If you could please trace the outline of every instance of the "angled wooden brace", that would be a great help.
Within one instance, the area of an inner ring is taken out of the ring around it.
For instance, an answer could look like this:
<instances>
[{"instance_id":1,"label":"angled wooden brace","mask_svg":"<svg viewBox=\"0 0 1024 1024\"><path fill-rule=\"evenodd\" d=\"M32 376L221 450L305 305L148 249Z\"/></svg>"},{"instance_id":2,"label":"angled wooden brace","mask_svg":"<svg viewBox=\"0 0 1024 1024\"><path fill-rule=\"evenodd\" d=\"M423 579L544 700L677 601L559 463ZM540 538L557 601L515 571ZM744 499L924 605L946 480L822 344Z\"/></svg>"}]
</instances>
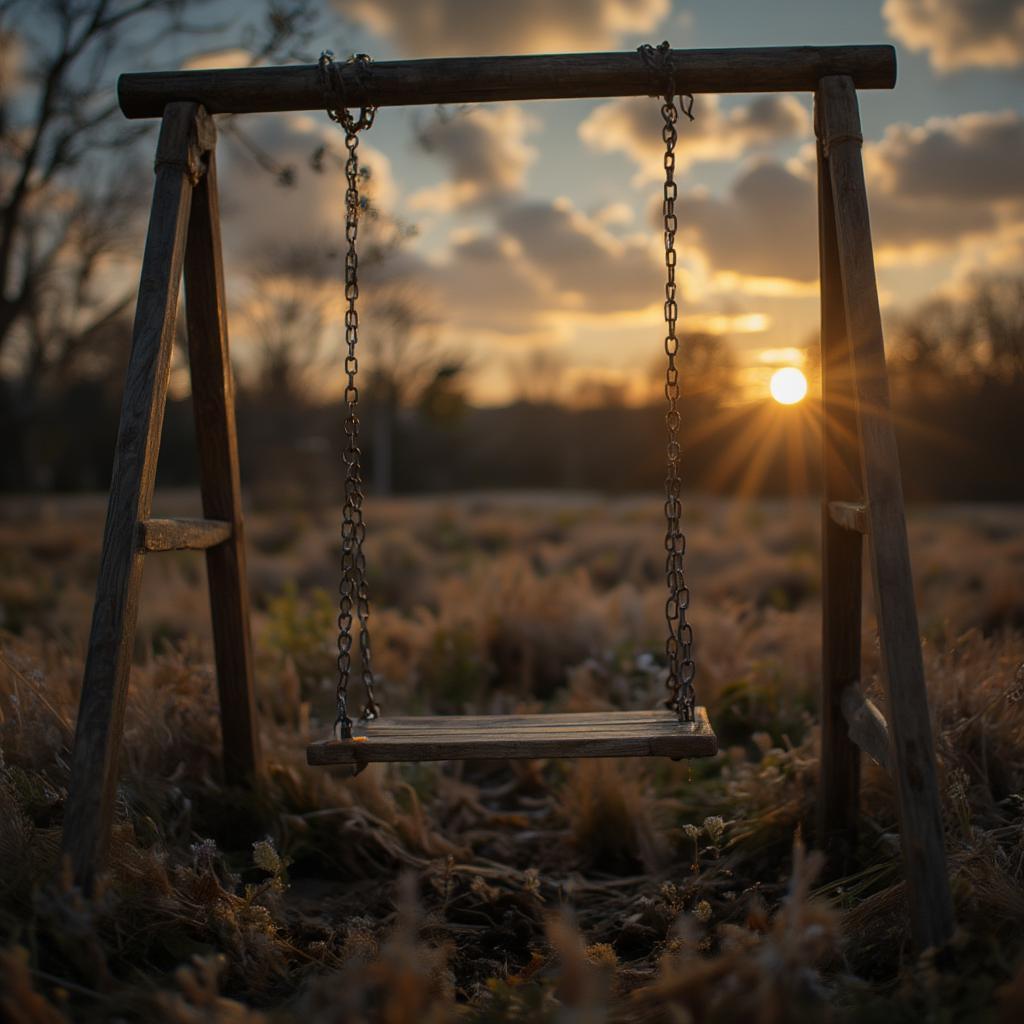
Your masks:
<instances>
[{"instance_id":1,"label":"angled wooden brace","mask_svg":"<svg viewBox=\"0 0 1024 1024\"><path fill-rule=\"evenodd\" d=\"M914 597L899 461L893 428L861 151L861 130L855 85L847 75L822 78L816 93L816 130L818 134L822 285L822 334L826 431L825 581L821 823L826 843L854 827L859 786L856 737L881 758L888 743L889 765L896 791L906 883L913 935L919 948L944 945L952 935L954 918L945 853L934 749ZM868 540L884 682L890 715L887 725L859 694L860 559L863 536Z\"/></svg>"},{"instance_id":2,"label":"angled wooden brace","mask_svg":"<svg viewBox=\"0 0 1024 1024\"><path fill-rule=\"evenodd\" d=\"M215 130L211 117L196 103L176 102L166 105L157 146L154 189L115 453L94 610L71 764L70 789L64 819L63 849L76 882L89 889L106 860L116 795L118 767L144 557L147 552L191 548L207 550L227 774L235 782L252 776L259 767L259 750L255 719L231 375L228 359L213 160ZM188 318L204 509L210 520L151 520L150 515L166 400L182 266L187 270Z\"/></svg>"}]
</instances>

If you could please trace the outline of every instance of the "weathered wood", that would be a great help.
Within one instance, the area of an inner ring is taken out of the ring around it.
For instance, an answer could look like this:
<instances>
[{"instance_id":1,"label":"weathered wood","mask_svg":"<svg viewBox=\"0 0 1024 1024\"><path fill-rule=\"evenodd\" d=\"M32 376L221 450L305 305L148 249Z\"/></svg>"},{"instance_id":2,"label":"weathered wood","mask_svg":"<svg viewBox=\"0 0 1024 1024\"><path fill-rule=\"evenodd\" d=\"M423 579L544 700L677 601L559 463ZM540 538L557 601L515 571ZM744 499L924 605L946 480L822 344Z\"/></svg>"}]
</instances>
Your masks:
<instances>
[{"instance_id":1,"label":"weathered wood","mask_svg":"<svg viewBox=\"0 0 1024 1024\"><path fill-rule=\"evenodd\" d=\"M477 729L497 731L507 728L533 728L548 727L559 728L587 721L594 727L605 725L620 727L623 723L639 726L653 724L678 723L678 719L663 708L627 711L531 713L488 715L416 716L385 716L369 724L376 734L404 733L410 731L422 731L424 722L428 720L439 728L454 726L460 730Z\"/></svg>"},{"instance_id":2,"label":"weathered wood","mask_svg":"<svg viewBox=\"0 0 1024 1024\"><path fill-rule=\"evenodd\" d=\"M383 106L647 95L661 90L661 83L652 84L652 73L637 52L447 58L373 63L369 68L340 67L348 106ZM673 50L677 89L685 93L720 93L812 91L825 75L850 75L861 89L891 89L896 80L896 56L891 45L855 45ZM326 104L317 65L296 66L131 73L119 77L118 94L121 110L129 118L158 117L167 103L186 98L202 104L211 113L242 113L297 110L322 110Z\"/></svg>"},{"instance_id":3,"label":"weathered wood","mask_svg":"<svg viewBox=\"0 0 1024 1024\"><path fill-rule=\"evenodd\" d=\"M713 756L717 751L717 741L704 708L698 707L694 723L681 723L672 711L606 712L551 715L386 718L356 725L353 740L330 740L309 745L306 759L310 765L357 764L376 762L475 759L517 759L547 757L594 757L665 756L677 759Z\"/></svg>"},{"instance_id":4,"label":"weathered wood","mask_svg":"<svg viewBox=\"0 0 1024 1024\"><path fill-rule=\"evenodd\" d=\"M817 94L820 131L829 165L847 328L852 354L874 590L879 629L882 676L887 692L893 764L913 935L922 948L947 943L953 931L953 910L946 864L934 751L913 589L898 455L892 421L860 142L861 129L854 83L846 76L823 78Z\"/></svg>"},{"instance_id":5,"label":"weathered wood","mask_svg":"<svg viewBox=\"0 0 1024 1024\"><path fill-rule=\"evenodd\" d=\"M828 515L833 523L845 530L861 534L867 533L867 520L866 507L863 502L841 501L829 501L827 505Z\"/></svg>"},{"instance_id":6,"label":"weathered wood","mask_svg":"<svg viewBox=\"0 0 1024 1024\"><path fill-rule=\"evenodd\" d=\"M875 704L865 696L857 685L850 685L843 692L840 701L843 715L847 724L850 739L888 772L892 775L891 748L888 725L884 716Z\"/></svg>"},{"instance_id":7,"label":"weathered wood","mask_svg":"<svg viewBox=\"0 0 1024 1024\"><path fill-rule=\"evenodd\" d=\"M262 764L254 689L250 625L250 602L247 583L233 376L229 353L215 159L212 139L206 173L195 189L185 261L186 314L193 403L199 456L203 511L208 518L228 521L232 530L228 542L208 549L206 557L220 704L225 776L230 783L244 783L259 773Z\"/></svg>"},{"instance_id":8,"label":"weathered wood","mask_svg":"<svg viewBox=\"0 0 1024 1024\"><path fill-rule=\"evenodd\" d=\"M224 542L232 536L232 523L221 520L190 518L150 518L139 523L139 545L145 552L158 552L178 550L205 550Z\"/></svg>"},{"instance_id":9,"label":"weathered wood","mask_svg":"<svg viewBox=\"0 0 1024 1024\"><path fill-rule=\"evenodd\" d=\"M841 500L860 497L860 465L850 351L847 336L836 240L831 184L822 147L818 145L819 266L821 307L822 444L823 476L822 557L822 664L820 776L817 815L818 841L827 855L827 874L835 878L852 870L859 820L860 752L848 735L840 704L842 692L860 679L862 592L862 536L842 529L832 513Z\"/></svg>"},{"instance_id":10,"label":"weathered wood","mask_svg":"<svg viewBox=\"0 0 1024 1024\"><path fill-rule=\"evenodd\" d=\"M138 542L138 523L149 518L166 398L175 319L193 183L201 168L194 102L168 104L157 147L156 172L148 234L145 245L129 363L124 390L89 645L71 763L70 789L65 813L63 845L76 881L88 888L105 859L109 841L144 553Z\"/></svg>"}]
</instances>

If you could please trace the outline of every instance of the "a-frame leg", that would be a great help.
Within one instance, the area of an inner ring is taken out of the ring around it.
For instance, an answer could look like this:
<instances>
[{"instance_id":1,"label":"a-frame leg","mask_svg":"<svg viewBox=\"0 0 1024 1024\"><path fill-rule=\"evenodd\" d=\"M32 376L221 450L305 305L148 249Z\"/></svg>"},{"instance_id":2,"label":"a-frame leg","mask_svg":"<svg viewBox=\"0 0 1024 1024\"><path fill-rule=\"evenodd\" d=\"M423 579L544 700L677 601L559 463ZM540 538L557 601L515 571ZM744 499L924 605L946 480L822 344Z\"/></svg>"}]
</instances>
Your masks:
<instances>
[{"instance_id":1,"label":"a-frame leg","mask_svg":"<svg viewBox=\"0 0 1024 1024\"><path fill-rule=\"evenodd\" d=\"M71 781L64 822L63 847L75 879L87 889L106 858L117 783L118 764L144 554L141 525L149 518L166 400L176 312L194 183L202 175L205 127L210 119L192 102L168 104L158 140L150 221L144 252L130 357L122 403L91 631L71 764Z\"/></svg>"},{"instance_id":2,"label":"a-frame leg","mask_svg":"<svg viewBox=\"0 0 1024 1024\"><path fill-rule=\"evenodd\" d=\"M816 96L818 129L829 168L835 223L836 243L853 370L865 502L864 521L869 541L883 677L888 701L892 772L896 789L906 881L913 935L920 948L946 944L953 930L953 912L945 854L934 750L913 589L899 462L892 420L860 143L860 122L855 87L848 76L822 78Z\"/></svg>"},{"instance_id":3,"label":"a-frame leg","mask_svg":"<svg viewBox=\"0 0 1024 1024\"><path fill-rule=\"evenodd\" d=\"M835 502L861 503L861 471L851 363L837 250L831 180L820 140L818 146L819 271L821 300L822 453L823 475L822 540L822 647L821 754L817 817L818 841L827 854L829 875L845 874L851 869L859 818L860 750L850 736L842 708L842 696L849 686L857 686L860 680L863 534L836 523L831 511Z\"/></svg>"},{"instance_id":4,"label":"a-frame leg","mask_svg":"<svg viewBox=\"0 0 1024 1024\"><path fill-rule=\"evenodd\" d=\"M206 556L221 715L225 777L231 784L249 781L259 772L260 756L254 689L238 454L237 449L233 376L229 357L215 160L211 139L206 172L195 188L185 260L186 311L193 403L200 460L200 474L204 517L231 524L231 535L225 542L206 548Z\"/></svg>"}]
</instances>

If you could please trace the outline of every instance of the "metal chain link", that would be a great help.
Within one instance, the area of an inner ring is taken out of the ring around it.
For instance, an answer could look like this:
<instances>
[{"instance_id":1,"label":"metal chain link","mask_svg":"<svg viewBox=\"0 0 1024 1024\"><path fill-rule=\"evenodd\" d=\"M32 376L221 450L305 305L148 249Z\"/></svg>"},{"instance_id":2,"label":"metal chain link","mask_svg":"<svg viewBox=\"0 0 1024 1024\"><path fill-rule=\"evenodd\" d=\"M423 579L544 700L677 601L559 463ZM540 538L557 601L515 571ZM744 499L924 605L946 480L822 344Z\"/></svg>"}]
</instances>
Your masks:
<instances>
[{"instance_id":1,"label":"metal chain link","mask_svg":"<svg viewBox=\"0 0 1024 1024\"><path fill-rule=\"evenodd\" d=\"M696 671L693 655L693 632L686 615L690 599L684 573L686 538L681 525L681 490L679 429L681 425L679 371L676 362L679 352L675 238L678 224L675 209L678 193L675 174L678 113L669 43L656 47L640 47L641 56L652 70L664 75L667 84L661 110L663 120L662 137L665 145L664 164L663 214L666 276L664 310L666 329L664 347L667 358L664 392L666 397L667 463L664 506L666 522L665 540L667 597L665 607L667 629L666 652L668 671L666 686L670 693L667 704L683 721L692 722L695 716L696 697L693 683ZM692 121L693 97L688 95L689 105L681 108Z\"/></svg>"},{"instance_id":2,"label":"metal chain link","mask_svg":"<svg viewBox=\"0 0 1024 1024\"><path fill-rule=\"evenodd\" d=\"M339 586L338 647L335 734L338 739L352 738L352 721L348 711L348 686L351 673L353 620L358 618L361 674L367 700L361 712L362 721L379 718L380 710L374 694L369 625L369 601L365 555L363 549L366 532L363 510L362 458L359 443L358 335L359 321L357 302L359 296L357 240L359 219L366 206L359 193L360 170L358 156L359 132L373 126L375 107L363 107L357 120L344 105L343 93L340 106L333 103L341 79L330 51L324 51L320 58L327 112L345 131L346 160L345 235L347 244L344 279L346 356L344 366L347 379L344 395L346 404L344 464L346 468L341 536L341 576ZM361 54L353 58L357 65L369 63L368 56Z\"/></svg>"}]
</instances>

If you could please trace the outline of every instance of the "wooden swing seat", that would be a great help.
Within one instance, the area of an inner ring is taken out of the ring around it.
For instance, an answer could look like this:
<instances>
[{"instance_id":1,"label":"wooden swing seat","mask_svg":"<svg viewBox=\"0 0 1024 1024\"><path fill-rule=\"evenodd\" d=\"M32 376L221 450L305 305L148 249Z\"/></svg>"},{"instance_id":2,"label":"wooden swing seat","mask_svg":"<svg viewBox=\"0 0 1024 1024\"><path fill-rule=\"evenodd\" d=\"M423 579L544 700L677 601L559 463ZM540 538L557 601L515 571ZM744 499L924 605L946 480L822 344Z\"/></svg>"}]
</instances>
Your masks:
<instances>
[{"instance_id":1,"label":"wooden swing seat","mask_svg":"<svg viewBox=\"0 0 1024 1024\"><path fill-rule=\"evenodd\" d=\"M353 725L353 739L320 741L307 746L308 765L356 765L374 762L410 762L477 759L523 759L549 757L598 757L665 756L675 759L709 757L717 753L718 743L704 707L696 707L694 722L681 722L672 710L616 711L521 715L388 717Z\"/></svg>"}]
</instances>

